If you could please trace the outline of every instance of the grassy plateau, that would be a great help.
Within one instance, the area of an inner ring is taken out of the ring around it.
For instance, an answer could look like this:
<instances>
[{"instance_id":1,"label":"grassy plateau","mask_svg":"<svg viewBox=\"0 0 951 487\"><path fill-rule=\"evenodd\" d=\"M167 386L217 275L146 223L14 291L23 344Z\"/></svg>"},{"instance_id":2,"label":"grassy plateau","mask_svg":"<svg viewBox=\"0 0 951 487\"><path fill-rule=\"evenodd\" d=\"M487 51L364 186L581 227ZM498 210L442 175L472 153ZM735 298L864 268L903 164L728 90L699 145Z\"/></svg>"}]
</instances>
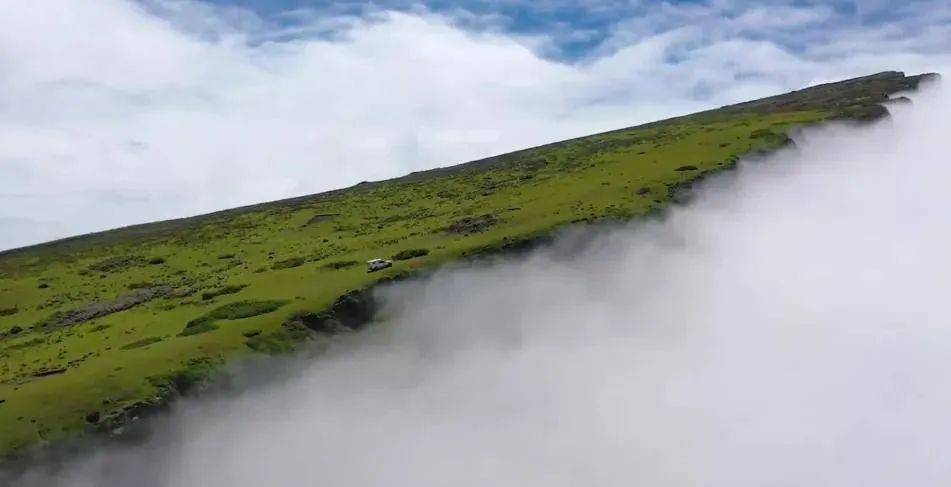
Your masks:
<instances>
[{"instance_id":1,"label":"grassy plateau","mask_svg":"<svg viewBox=\"0 0 951 487\"><path fill-rule=\"evenodd\" d=\"M504 250L576 222L624 220L647 215L669 204L678 189L707 174L731 168L742 156L787 145L789 131L835 119L869 121L888 114L883 105L892 94L916 88L923 77L887 72L687 116L556 143L450 167L410 174L401 178L189 218L123 228L0 253L0 454L11 455L90 431L112 431L202 381L222 365L254 353L287 353L304 341L323 340L355 326L343 319L329 320L326 313L337 305L346 307L349 294L393 277L480 253ZM364 262L373 258L393 259L392 268L368 274Z\"/></svg>"}]
</instances>

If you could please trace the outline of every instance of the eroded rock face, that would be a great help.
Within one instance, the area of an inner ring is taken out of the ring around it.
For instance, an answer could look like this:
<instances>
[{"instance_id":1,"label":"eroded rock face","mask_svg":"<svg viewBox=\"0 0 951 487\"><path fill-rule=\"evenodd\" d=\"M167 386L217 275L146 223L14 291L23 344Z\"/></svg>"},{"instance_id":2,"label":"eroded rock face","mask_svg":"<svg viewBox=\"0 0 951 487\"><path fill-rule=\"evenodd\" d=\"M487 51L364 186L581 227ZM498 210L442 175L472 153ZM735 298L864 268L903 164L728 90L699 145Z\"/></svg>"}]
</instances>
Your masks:
<instances>
[{"instance_id":1,"label":"eroded rock face","mask_svg":"<svg viewBox=\"0 0 951 487\"><path fill-rule=\"evenodd\" d=\"M361 290L349 292L337 299L329 311L321 313L300 313L288 320L316 332L330 335L362 329L373 320L378 305L371 290Z\"/></svg>"}]
</instances>

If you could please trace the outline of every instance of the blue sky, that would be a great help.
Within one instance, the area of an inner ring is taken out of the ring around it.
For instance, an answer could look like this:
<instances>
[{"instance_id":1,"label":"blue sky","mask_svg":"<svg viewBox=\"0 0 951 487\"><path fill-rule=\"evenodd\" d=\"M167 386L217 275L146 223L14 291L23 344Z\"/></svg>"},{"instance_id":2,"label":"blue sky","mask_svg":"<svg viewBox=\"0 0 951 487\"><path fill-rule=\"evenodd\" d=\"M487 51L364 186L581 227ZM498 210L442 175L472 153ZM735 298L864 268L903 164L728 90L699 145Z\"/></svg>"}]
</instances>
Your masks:
<instances>
[{"instance_id":1,"label":"blue sky","mask_svg":"<svg viewBox=\"0 0 951 487\"><path fill-rule=\"evenodd\" d=\"M300 25L302 11L317 16L342 16L369 17L379 11L429 12L448 16L459 27L474 30L490 29L518 35L536 35L550 37L554 48L541 53L552 58L570 62L598 55L603 52L597 48L610 39L615 30L627 23L641 19L646 32L658 32L694 21L736 19L756 9L773 9L779 18L792 12L818 14L806 30L822 38L815 29L822 28L830 33L845 28L875 29L892 24L901 26L906 21L933 11L938 2L918 1L896 3L885 0L841 1L765 0L761 1L645 0L437 0L430 1L390 0L365 1L359 0L206 0L209 4L246 10L277 25L289 26ZM813 38L800 36L798 30L779 29L771 32L748 32L748 37L754 39L770 39L792 50L805 48ZM919 19L930 23L941 24L942 19Z\"/></svg>"},{"instance_id":2,"label":"blue sky","mask_svg":"<svg viewBox=\"0 0 951 487\"><path fill-rule=\"evenodd\" d=\"M327 190L605 130L613 129L799 88L815 83L887 70L940 71L951 64L951 4L945 0L832 2L717 0L690 2L631 0L520 0L344 2L285 0L46 0L41 3L0 0L0 149L0 249L61 237Z\"/></svg>"}]
</instances>

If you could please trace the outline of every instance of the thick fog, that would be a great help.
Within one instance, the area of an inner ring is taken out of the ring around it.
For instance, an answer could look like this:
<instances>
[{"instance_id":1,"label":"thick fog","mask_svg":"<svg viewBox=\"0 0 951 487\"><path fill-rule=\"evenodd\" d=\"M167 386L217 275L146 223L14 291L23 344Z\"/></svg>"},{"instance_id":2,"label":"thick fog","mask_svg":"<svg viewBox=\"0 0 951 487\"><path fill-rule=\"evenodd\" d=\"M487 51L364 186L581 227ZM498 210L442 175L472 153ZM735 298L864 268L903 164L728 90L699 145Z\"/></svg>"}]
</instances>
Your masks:
<instances>
[{"instance_id":1,"label":"thick fog","mask_svg":"<svg viewBox=\"0 0 951 487\"><path fill-rule=\"evenodd\" d=\"M154 423L160 431L144 445L101 448L86 458L34 470L17 485L122 486L640 486L945 486L951 477L951 181L948 90L933 89L916 97L914 106L893 106L894 118L867 128L833 127L797 135L797 148L762 160L744 162L738 171L704 182L691 202L659 220L618 229L579 229L525 258L447 269L428 280L402 284L384 291L384 322L363 334L343 340L320 358L289 360L290 377L223 397L182 402L174 415Z\"/></svg>"}]
</instances>

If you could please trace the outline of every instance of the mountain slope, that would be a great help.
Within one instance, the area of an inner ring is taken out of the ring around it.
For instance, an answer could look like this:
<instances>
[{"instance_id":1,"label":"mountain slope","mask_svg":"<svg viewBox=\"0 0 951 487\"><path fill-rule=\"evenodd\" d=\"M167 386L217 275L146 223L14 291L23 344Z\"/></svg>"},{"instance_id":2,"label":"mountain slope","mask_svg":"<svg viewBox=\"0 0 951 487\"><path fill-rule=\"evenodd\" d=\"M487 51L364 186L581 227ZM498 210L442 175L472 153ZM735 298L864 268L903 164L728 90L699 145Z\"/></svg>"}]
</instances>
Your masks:
<instances>
[{"instance_id":1,"label":"mountain slope","mask_svg":"<svg viewBox=\"0 0 951 487\"><path fill-rule=\"evenodd\" d=\"M219 365L251 353L276 353L291 350L301 340L328 340L335 333L352 329L368 317L357 295L340 301L339 297L409 271L432 267L473 253L509 247L574 222L640 217L669 204L677 188L709 173L732 167L741 156L786 145L789 130L834 119L871 120L886 114L881 105L892 94L917 87L922 78L887 72L655 123L579 138L454 166L415 173L400 178L195 217L124 228L0 253L0 452L15 452L26 446L54 441L89 428L112 429L200 380ZM392 269L367 274L363 262L379 257L398 259ZM338 303L334 320L322 313Z\"/></svg>"}]
</instances>

